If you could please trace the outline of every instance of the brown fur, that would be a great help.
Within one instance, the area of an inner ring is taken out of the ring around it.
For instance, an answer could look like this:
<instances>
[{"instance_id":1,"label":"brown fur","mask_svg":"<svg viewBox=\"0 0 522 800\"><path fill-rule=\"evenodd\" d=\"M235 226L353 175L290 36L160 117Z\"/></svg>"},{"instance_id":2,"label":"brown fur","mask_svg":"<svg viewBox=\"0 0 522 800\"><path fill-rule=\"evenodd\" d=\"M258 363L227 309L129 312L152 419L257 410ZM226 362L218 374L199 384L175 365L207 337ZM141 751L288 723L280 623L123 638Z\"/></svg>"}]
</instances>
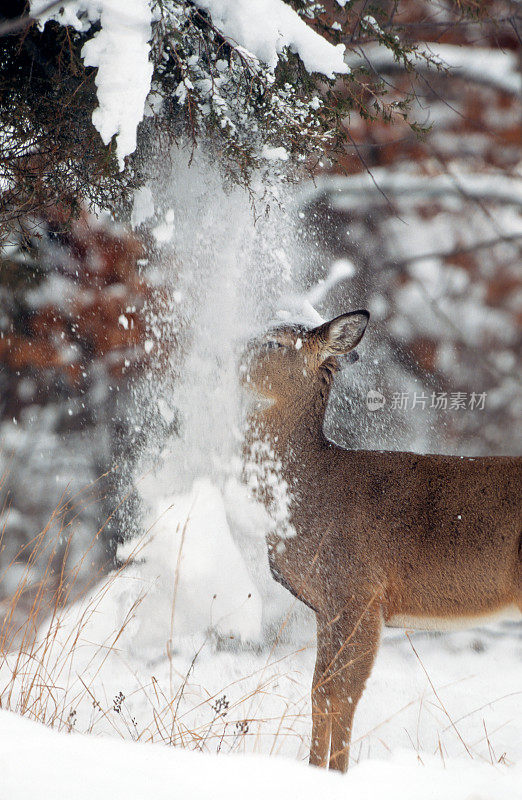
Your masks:
<instances>
[{"instance_id":1,"label":"brown fur","mask_svg":"<svg viewBox=\"0 0 522 800\"><path fill-rule=\"evenodd\" d=\"M310 332L299 326L280 327L269 334L270 344L256 342L249 347L245 380L273 404L259 409L251 415L249 440L265 439L278 457L290 493L290 520L297 535L289 539L274 535L269 538L269 560L275 578L317 613L317 658L312 689L313 724L310 763L342 770L347 768L353 715L376 656L382 626L397 617L441 618L449 623L462 617L477 618L513 605L522 610L521 511L522 459L507 457L466 458L405 452L347 451L325 438L323 421L334 373L338 368L337 354L350 350L361 340L368 316L366 311L340 317L352 326L351 331L329 328L330 322ZM270 507L270 489L260 486L259 494Z\"/></svg>"}]
</instances>

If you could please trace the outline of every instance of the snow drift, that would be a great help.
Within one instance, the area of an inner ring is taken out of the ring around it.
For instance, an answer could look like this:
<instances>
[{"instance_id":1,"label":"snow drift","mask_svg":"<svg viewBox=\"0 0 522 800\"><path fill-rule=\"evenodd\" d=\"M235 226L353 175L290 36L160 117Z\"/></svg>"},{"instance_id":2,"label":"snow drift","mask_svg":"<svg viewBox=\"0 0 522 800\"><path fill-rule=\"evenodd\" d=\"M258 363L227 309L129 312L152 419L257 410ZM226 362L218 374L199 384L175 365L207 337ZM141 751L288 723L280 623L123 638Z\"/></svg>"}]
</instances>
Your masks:
<instances>
[{"instance_id":1,"label":"snow drift","mask_svg":"<svg viewBox=\"0 0 522 800\"><path fill-rule=\"evenodd\" d=\"M413 754L399 753L388 763L370 760L345 775L333 774L276 759L267 760L260 757L218 757L184 752L177 749L122 742L112 739L60 734L5 711L0 711L0 732L2 747L0 753L1 797L10 800L26 800L37 790L40 800L65 800L73 795L78 800L137 800L153 798L157 800L206 800L211 796L217 800L264 800L268 797L297 797L301 800L314 800L319 796L327 796L331 800L372 800L382 794L393 800L491 800L505 798L512 800L522 797L522 769L499 767L456 760L448 761L445 766L431 758L422 767Z\"/></svg>"}]
</instances>

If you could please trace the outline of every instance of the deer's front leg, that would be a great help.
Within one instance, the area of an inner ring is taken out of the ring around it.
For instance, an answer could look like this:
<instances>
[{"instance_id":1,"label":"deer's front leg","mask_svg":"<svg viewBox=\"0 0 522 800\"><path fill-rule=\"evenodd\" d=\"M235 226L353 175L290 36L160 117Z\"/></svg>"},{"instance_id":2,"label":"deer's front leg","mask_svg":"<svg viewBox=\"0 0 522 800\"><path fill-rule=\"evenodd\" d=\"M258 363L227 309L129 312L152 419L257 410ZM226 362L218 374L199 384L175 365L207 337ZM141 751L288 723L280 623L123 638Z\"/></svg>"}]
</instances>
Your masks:
<instances>
[{"instance_id":1,"label":"deer's front leg","mask_svg":"<svg viewBox=\"0 0 522 800\"><path fill-rule=\"evenodd\" d=\"M328 625L329 635L322 634L328 641L329 660L326 666L322 665L324 686L328 700L328 713L331 723L331 735L329 765L331 769L346 771L348 766L350 742L354 713L373 665L378 648L382 624L382 613L378 604L371 600L366 603L354 602L331 618Z\"/></svg>"},{"instance_id":2,"label":"deer's front leg","mask_svg":"<svg viewBox=\"0 0 522 800\"><path fill-rule=\"evenodd\" d=\"M316 618L317 632L317 654L312 686L311 700L312 712L312 732L309 763L316 766L326 767L328 762L331 734L331 722L329 688L327 677L328 666L331 659L330 630L326 619L317 614Z\"/></svg>"}]
</instances>

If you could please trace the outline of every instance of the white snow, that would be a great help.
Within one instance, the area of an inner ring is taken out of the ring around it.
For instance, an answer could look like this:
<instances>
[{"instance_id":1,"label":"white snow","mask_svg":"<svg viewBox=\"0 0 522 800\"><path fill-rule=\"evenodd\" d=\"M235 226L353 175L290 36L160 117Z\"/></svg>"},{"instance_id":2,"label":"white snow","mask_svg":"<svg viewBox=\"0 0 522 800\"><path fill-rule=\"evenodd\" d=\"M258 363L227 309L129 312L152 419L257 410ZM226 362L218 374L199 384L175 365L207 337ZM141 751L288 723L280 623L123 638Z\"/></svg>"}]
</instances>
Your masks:
<instances>
[{"instance_id":1,"label":"white snow","mask_svg":"<svg viewBox=\"0 0 522 800\"><path fill-rule=\"evenodd\" d=\"M344 45L332 45L307 25L291 7L281 0L196 0L197 6L211 13L213 21L228 40L243 47L271 68L275 68L282 52L287 47L298 54L309 72L319 72L332 79L337 74L349 73L349 68L344 61Z\"/></svg>"},{"instance_id":2,"label":"white snow","mask_svg":"<svg viewBox=\"0 0 522 800\"><path fill-rule=\"evenodd\" d=\"M264 145L261 152L261 156L266 159L273 161L287 161L289 157L288 151L283 147L271 147Z\"/></svg>"},{"instance_id":3,"label":"white snow","mask_svg":"<svg viewBox=\"0 0 522 800\"><path fill-rule=\"evenodd\" d=\"M149 0L107 0L103 4L100 18L101 28L83 47L82 54L85 65L99 68L95 79L99 106L93 113L93 123L105 144L109 144L113 136L117 136L117 154L120 170L124 170L124 158L135 151L137 126L143 118L146 99L150 89L153 67L149 59L152 14Z\"/></svg>"},{"instance_id":4,"label":"white snow","mask_svg":"<svg viewBox=\"0 0 522 800\"><path fill-rule=\"evenodd\" d=\"M155 215L155 210L154 202L151 189L146 185L134 190L133 207L131 214L131 224L134 229Z\"/></svg>"},{"instance_id":5,"label":"white snow","mask_svg":"<svg viewBox=\"0 0 522 800\"><path fill-rule=\"evenodd\" d=\"M190 493L173 498L167 506L164 500L158 500L149 517L150 537L139 553L144 560L136 574L136 580L141 582L145 595L135 615L140 646L147 650L162 651L166 640L172 640L174 630L178 637L213 631L222 636L239 637L247 641L258 641L261 634L261 602L256 588L246 569L243 559L231 536L221 492L207 479L201 478L195 481ZM134 541L119 551L119 557L124 560L137 546Z\"/></svg>"},{"instance_id":6,"label":"white snow","mask_svg":"<svg viewBox=\"0 0 522 800\"><path fill-rule=\"evenodd\" d=\"M251 756L213 756L185 752L177 748L123 742L103 737L86 737L54 732L9 712L0 711L2 796L11 800L26 800L36 792L41 800L65 800L73 796L77 800L139 800L143 799L224 800L264 800L268 797L287 797L314 800L319 796L337 799L369 800L384 794L391 800L483 800L497 798L516 800L522 796L522 769L477 764L462 760L451 760L444 764L431 757L422 766L412 753L399 753L388 763L370 760L343 776L280 760Z\"/></svg>"},{"instance_id":7,"label":"white snow","mask_svg":"<svg viewBox=\"0 0 522 800\"><path fill-rule=\"evenodd\" d=\"M514 627L455 633L440 637L418 634L408 639L402 631L387 632L356 716L350 770L347 776L329 775L270 755L306 761L310 727L309 689L314 659L313 634L277 643L281 631L259 651L223 651L204 640L178 639L174 644L145 654L132 615L138 571L129 570L101 589L99 604L77 604L51 629L47 647L29 656L7 658L0 671L4 708L7 703L10 670L18 669L9 707L73 733L66 736L1 710L0 715L2 798L25 800L36 785L43 800L90 797L131 800L154 796L192 798L285 796L311 798L321 792L329 797L375 798L383 792L392 799L515 800L522 797L522 750L520 669L521 643ZM116 631L124 619L131 620L122 635Z\"/></svg>"},{"instance_id":8,"label":"white snow","mask_svg":"<svg viewBox=\"0 0 522 800\"><path fill-rule=\"evenodd\" d=\"M150 89L153 67L149 59L152 15L151 0L76 0L54 8L44 14L44 10L49 4L44 0L31 0L31 14L39 18L40 28L49 19L54 19L64 25L69 25L80 31L87 31L93 23L100 21L101 29L84 46L82 53L85 65L98 68L96 79L98 106L93 113L93 123L106 145L116 136L117 156L120 168L124 169L124 158L135 151L137 126L144 116L145 102Z\"/></svg>"}]
</instances>

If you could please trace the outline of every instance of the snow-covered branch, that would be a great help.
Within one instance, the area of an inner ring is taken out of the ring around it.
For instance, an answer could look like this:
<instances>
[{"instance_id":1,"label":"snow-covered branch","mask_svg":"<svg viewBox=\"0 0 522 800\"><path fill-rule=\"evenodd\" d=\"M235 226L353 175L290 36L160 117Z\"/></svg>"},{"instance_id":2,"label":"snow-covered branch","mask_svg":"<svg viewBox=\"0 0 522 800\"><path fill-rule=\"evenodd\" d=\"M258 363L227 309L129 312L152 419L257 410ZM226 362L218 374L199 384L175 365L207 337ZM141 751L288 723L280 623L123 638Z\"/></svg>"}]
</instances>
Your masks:
<instances>
[{"instance_id":1,"label":"snow-covered branch","mask_svg":"<svg viewBox=\"0 0 522 800\"><path fill-rule=\"evenodd\" d=\"M92 121L106 146L115 135L120 170L124 169L124 158L135 151L137 128L144 115L146 98L150 91L153 68L151 60L152 21L157 15L155 0L74 0L68 3L49 6L49 0L31 0L31 17L39 19L40 28L50 19L85 33L97 22L101 29L83 46L82 55L85 66L97 67L96 84L99 105L92 114ZM196 9L209 13L213 28L232 46L241 49L246 57L268 69L269 82L273 82L272 74L285 50L298 54L309 73L317 72L331 79L350 70L344 59L345 45L333 45L315 31L283 0L195 0ZM180 30L189 14L183 3L175 2L162 8L166 28ZM220 96L208 108L222 118L223 127L235 128L223 111L226 101ZM194 85L184 77L178 97L185 98ZM204 85L215 86L210 74ZM207 97L202 104L209 105Z\"/></svg>"},{"instance_id":2,"label":"snow-covered branch","mask_svg":"<svg viewBox=\"0 0 522 800\"><path fill-rule=\"evenodd\" d=\"M451 259L461 255L470 254L482 250L490 249L500 244L512 244L519 247L522 240L522 230L520 233L508 234L479 241L465 247L459 247L452 249L440 249L413 253L405 257L397 258L384 263L378 268L382 271L387 270L401 271L415 262Z\"/></svg>"},{"instance_id":3,"label":"snow-covered branch","mask_svg":"<svg viewBox=\"0 0 522 800\"><path fill-rule=\"evenodd\" d=\"M432 76L437 74L437 69L432 60L439 62L442 68L448 70L452 76L518 96L522 93L522 76L518 68L516 53L491 48L469 47L447 44L436 44L430 43L422 46L418 53L412 53L408 57L416 72ZM360 51L347 53L345 60L352 69L365 66L377 73L404 72L404 64L396 58L394 52L378 43L371 43L360 48Z\"/></svg>"},{"instance_id":4,"label":"snow-covered branch","mask_svg":"<svg viewBox=\"0 0 522 800\"><path fill-rule=\"evenodd\" d=\"M117 154L120 170L124 170L124 158L135 151L137 128L144 115L145 104L151 85L153 66L149 59L152 15L149 0L133 0L132 11L128 10L128 0L113 0L104 5L100 17L101 29L83 46L82 55L86 66L97 67L96 83L99 106L93 111L92 120L104 143L109 144L113 136L117 136Z\"/></svg>"},{"instance_id":5,"label":"snow-covered branch","mask_svg":"<svg viewBox=\"0 0 522 800\"><path fill-rule=\"evenodd\" d=\"M209 12L215 25L227 40L239 45L255 55L257 59L272 69L276 66L286 47L299 55L309 73L318 72L329 78L334 78L336 74L346 74L350 70L344 59L345 46L341 44L334 46L317 33L289 6L280 0L195 0L196 6Z\"/></svg>"},{"instance_id":6,"label":"snow-covered branch","mask_svg":"<svg viewBox=\"0 0 522 800\"><path fill-rule=\"evenodd\" d=\"M345 210L366 202L370 205L380 204L387 201L384 195L405 196L409 198L442 199L448 196L522 206L522 178L511 177L501 173L470 174L466 173L457 174L423 175L391 172L385 168L375 168L371 174L365 173L348 176L325 176L306 186L301 195L301 203L304 205L327 197L333 208Z\"/></svg>"}]
</instances>

